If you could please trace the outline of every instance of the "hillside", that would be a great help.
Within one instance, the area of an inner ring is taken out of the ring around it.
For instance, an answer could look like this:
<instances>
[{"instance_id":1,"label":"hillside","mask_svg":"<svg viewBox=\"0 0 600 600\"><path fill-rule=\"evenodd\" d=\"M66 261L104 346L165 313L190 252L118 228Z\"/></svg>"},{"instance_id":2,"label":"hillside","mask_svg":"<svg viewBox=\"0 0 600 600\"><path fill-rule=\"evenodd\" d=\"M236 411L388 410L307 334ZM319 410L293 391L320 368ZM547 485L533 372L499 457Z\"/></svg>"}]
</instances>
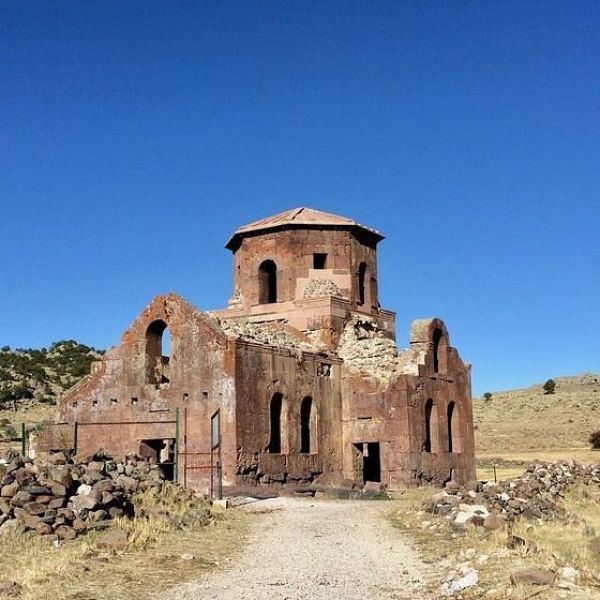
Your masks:
<instances>
[{"instance_id":1,"label":"hillside","mask_svg":"<svg viewBox=\"0 0 600 600\"><path fill-rule=\"evenodd\" d=\"M33 349L15 349L5 346L0 350L0 408L16 408L24 405L37 403L55 404L60 393L70 387L90 372L90 364L104 353L70 339L53 343L49 348Z\"/></svg>"},{"instance_id":2,"label":"hillside","mask_svg":"<svg viewBox=\"0 0 600 600\"><path fill-rule=\"evenodd\" d=\"M600 429L600 374L582 374L577 376L555 377L556 386L554 394L545 394L541 383L525 389L518 389L493 393L491 400L477 398L473 401L477 457L483 459L487 456L514 457L520 455L531 458L555 455L567 458L587 458L590 453L588 439L590 432Z\"/></svg>"}]
</instances>

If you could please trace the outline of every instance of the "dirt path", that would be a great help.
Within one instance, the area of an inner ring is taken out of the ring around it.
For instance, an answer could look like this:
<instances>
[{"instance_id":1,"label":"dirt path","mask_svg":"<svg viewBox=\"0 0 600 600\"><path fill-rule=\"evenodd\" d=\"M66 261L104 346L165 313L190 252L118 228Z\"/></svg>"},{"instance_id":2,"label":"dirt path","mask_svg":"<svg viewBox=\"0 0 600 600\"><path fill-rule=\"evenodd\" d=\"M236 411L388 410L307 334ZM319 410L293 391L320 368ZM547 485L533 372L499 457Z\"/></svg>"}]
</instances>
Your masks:
<instances>
[{"instance_id":1,"label":"dirt path","mask_svg":"<svg viewBox=\"0 0 600 600\"><path fill-rule=\"evenodd\" d=\"M237 559L197 582L180 585L162 596L163 600L265 600L337 599L352 600L375 599L379 600L416 598L420 596L418 590L423 583L425 567L403 540L401 532L393 528L387 518L391 508L388 502L380 501L336 501L288 498L278 498L255 503L248 510L269 512L256 516L247 545Z\"/></svg>"}]
</instances>

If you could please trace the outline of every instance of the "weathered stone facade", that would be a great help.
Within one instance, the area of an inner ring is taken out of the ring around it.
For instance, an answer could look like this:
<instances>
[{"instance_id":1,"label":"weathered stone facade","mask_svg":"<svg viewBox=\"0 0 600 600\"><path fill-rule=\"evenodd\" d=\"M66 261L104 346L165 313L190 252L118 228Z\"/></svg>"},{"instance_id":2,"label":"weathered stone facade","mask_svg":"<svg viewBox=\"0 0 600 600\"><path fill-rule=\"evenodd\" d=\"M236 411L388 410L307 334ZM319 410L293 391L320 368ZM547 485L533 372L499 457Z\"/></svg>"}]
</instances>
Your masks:
<instances>
[{"instance_id":1,"label":"weathered stone facade","mask_svg":"<svg viewBox=\"0 0 600 600\"><path fill-rule=\"evenodd\" d=\"M65 425L49 428L38 440L39 447L64 447L66 437L78 451L140 452L151 454L190 488L207 490L217 461L221 462L224 487L268 485L276 489L292 490L318 484L334 486L349 482L379 481L393 488L428 481L440 483L452 479L460 483L475 479L470 370L451 345L445 324L439 319L416 320L411 328L409 349L398 350L395 343L395 314L378 306L376 245L384 238L377 232L345 218L304 208L292 210L238 229L227 245L234 257L234 291L226 309L204 313L174 294L155 298L123 335L120 343L95 364L91 374L64 395L59 406L59 421ZM221 446L210 451L218 436L214 417L218 413Z\"/></svg>"}]
</instances>

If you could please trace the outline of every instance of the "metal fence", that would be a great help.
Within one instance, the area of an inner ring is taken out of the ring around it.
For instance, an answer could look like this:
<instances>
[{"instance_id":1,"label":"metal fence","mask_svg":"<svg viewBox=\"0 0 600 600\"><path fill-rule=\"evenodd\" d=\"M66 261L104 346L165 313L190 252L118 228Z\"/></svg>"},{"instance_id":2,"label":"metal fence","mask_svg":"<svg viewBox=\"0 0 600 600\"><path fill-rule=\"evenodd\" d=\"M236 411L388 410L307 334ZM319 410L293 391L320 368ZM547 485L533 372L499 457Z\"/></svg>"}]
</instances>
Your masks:
<instances>
[{"instance_id":1,"label":"metal fence","mask_svg":"<svg viewBox=\"0 0 600 600\"><path fill-rule=\"evenodd\" d=\"M161 425L173 427L172 434L164 437L174 438L173 454L173 461L160 462L162 466L173 466L173 480L187 486L189 471L205 471L210 484L210 497L222 498L222 467L220 441L220 431L217 427L218 434L215 439L214 421L211 430L211 448L210 452L187 451L187 412L184 408L183 424L179 408L176 408L174 419L162 420L93 421L75 421L71 423L41 423L31 426L21 423L21 437L12 440L20 443L22 455L28 455L30 448L30 434L40 432L40 437L38 449L42 451L64 451L71 455L78 453L82 429L106 426L140 426L147 425L154 426ZM44 435L48 436L51 441L44 444Z\"/></svg>"}]
</instances>

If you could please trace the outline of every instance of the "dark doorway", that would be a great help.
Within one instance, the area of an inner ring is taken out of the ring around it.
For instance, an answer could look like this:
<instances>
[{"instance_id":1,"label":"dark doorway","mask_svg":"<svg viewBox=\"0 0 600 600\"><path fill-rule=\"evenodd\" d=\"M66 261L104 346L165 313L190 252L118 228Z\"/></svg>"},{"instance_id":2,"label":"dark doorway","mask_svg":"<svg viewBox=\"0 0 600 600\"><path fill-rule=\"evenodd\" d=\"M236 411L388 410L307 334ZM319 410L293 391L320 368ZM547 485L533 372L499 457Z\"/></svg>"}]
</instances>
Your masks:
<instances>
[{"instance_id":1,"label":"dark doorway","mask_svg":"<svg viewBox=\"0 0 600 600\"><path fill-rule=\"evenodd\" d=\"M141 441L139 455L157 464L165 480L174 481L175 467L175 438L159 438L157 439L146 439Z\"/></svg>"},{"instance_id":2,"label":"dark doorway","mask_svg":"<svg viewBox=\"0 0 600 600\"><path fill-rule=\"evenodd\" d=\"M375 482L381 482L380 451L379 442L373 443L362 443L354 444L355 452L362 455L362 464L357 464L358 470L358 476L362 470L362 480L364 484L368 481Z\"/></svg>"},{"instance_id":3,"label":"dark doorway","mask_svg":"<svg viewBox=\"0 0 600 600\"><path fill-rule=\"evenodd\" d=\"M259 285L259 296L258 300L259 304L268 304L277 302L277 268L275 262L271 260L264 260L259 267L258 279Z\"/></svg>"}]
</instances>

